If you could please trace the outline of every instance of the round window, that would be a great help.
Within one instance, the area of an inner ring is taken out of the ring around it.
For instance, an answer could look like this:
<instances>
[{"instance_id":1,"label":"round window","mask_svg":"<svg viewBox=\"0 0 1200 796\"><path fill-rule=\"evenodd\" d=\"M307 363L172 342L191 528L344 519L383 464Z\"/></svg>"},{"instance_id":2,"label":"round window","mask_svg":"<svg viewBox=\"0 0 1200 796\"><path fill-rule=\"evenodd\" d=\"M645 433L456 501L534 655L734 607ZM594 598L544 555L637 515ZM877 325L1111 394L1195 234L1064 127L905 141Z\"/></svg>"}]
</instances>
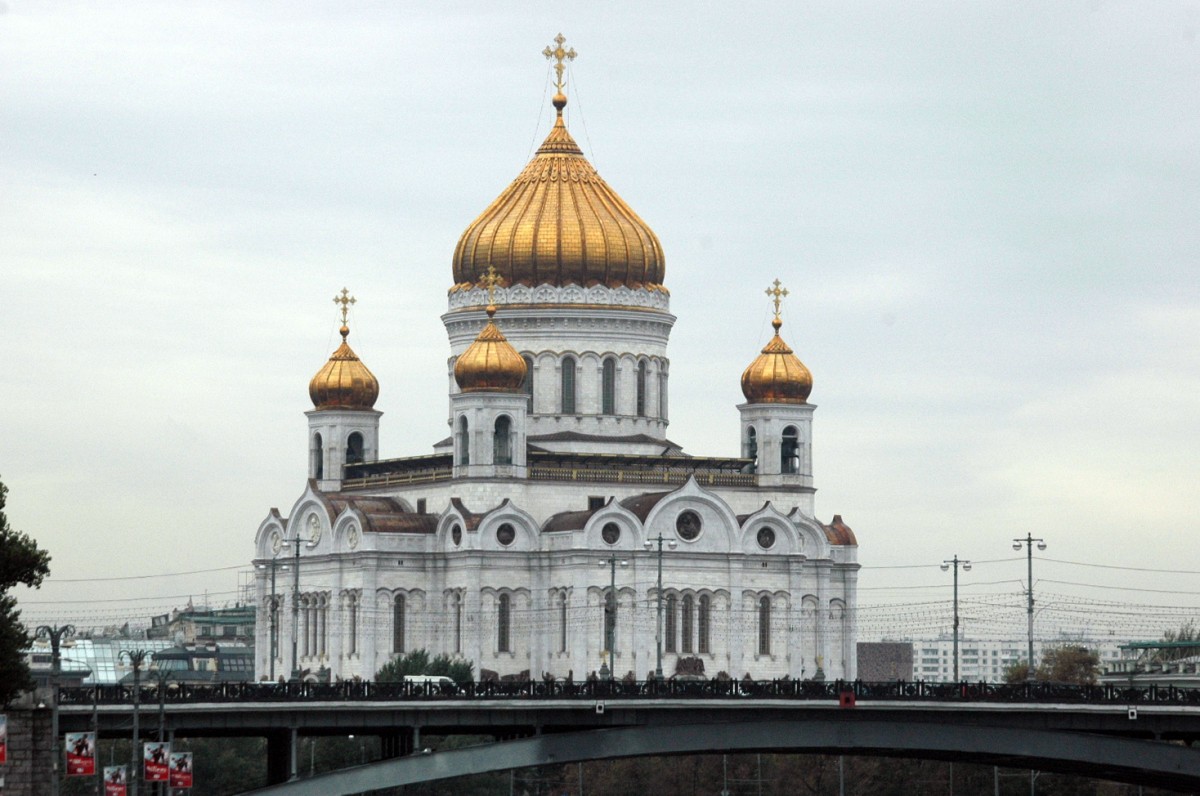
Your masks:
<instances>
[{"instance_id":1,"label":"round window","mask_svg":"<svg viewBox=\"0 0 1200 796\"><path fill-rule=\"evenodd\" d=\"M452 542L456 546L460 546L462 541L462 526L456 523L452 528L451 533Z\"/></svg>"},{"instance_id":2,"label":"round window","mask_svg":"<svg viewBox=\"0 0 1200 796\"><path fill-rule=\"evenodd\" d=\"M775 531L769 527L762 527L757 534L757 541L760 547L765 550L772 548L774 546L776 539Z\"/></svg>"},{"instance_id":3,"label":"round window","mask_svg":"<svg viewBox=\"0 0 1200 796\"><path fill-rule=\"evenodd\" d=\"M699 536L701 528L701 518L695 511L685 510L678 515L676 522L676 528L678 536L685 541L691 541L695 539Z\"/></svg>"},{"instance_id":4,"label":"round window","mask_svg":"<svg viewBox=\"0 0 1200 796\"><path fill-rule=\"evenodd\" d=\"M503 523L498 528L496 534L497 541L504 546L511 545L515 540L516 533L513 525L509 523Z\"/></svg>"},{"instance_id":5,"label":"round window","mask_svg":"<svg viewBox=\"0 0 1200 796\"><path fill-rule=\"evenodd\" d=\"M604 542L610 545L616 544L620 537L620 527L614 522L609 522L604 525L601 532L602 538Z\"/></svg>"}]
</instances>

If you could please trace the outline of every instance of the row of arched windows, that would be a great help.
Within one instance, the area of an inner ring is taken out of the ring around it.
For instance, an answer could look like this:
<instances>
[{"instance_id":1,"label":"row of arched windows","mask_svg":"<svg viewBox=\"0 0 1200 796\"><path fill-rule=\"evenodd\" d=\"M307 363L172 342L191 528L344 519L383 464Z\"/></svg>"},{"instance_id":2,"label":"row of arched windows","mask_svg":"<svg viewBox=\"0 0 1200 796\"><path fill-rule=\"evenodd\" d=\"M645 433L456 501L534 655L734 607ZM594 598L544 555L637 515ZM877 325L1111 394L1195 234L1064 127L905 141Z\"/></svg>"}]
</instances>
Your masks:
<instances>
[{"instance_id":1,"label":"row of arched windows","mask_svg":"<svg viewBox=\"0 0 1200 796\"><path fill-rule=\"evenodd\" d=\"M560 364L558 409L561 414L579 414L578 377L579 360L569 355L562 358ZM601 367L601 383L599 415L617 415L616 399L619 374L616 357L608 356L603 359ZM639 360L635 376L635 400L634 411L636 416L645 417L649 415L648 395L649 367L647 360ZM531 355L522 355L526 368L526 376L522 388L529 401L532 411L535 388L534 361ZM657 416L665 416L666 373L659 373L659 402Z\"/></svg>"},{"instance_id":2,"label":"row of arched windows","mask_svg":"<svg viewBox=\"0 0 1200 796\"><path fill-rule=\"evenodd\" d=\"M672 594L665 599L664 634L664 648L667 653L698 654L711 654L711 598L707 595L701 595L697 601L690 595L684 595L681 599Z\"/></svg>"},{"instance_id":3,"label":"row of arched windows","mask_svg":"<svg viewBox=\"0 0 1200 796\"><path fill-rule=\"evenodd\" d=\"M513 461L513 447L512 419L506 415L502 415L495 420L493 428L493 465L511 465ZM457 430L456 463L463 466L471 464L470 449L470 432L468 419L464 416L460 416Z\"/></svg>"},{"instance_id":4,"label":"row of arched windows","mask_svg":"<svg viewBox=\"0 0 1200 796\"><path fill-rule=\"evenodd\" d=\"M355 464L365 462L365 447L363 435L355 430L347 438L345 454L345 464ZM324 445L321 433L315 433L313 440L313 447L312 451L313 461L312 471L314 479L324 479Z\"/></svg>"},{"instance_id":5,"label":"row of arched windows","mask_svg":"<svg viewBox=\"0 0 1200 796\"><path fill-rule=\"evenodd\" d=\"M780 442L780 472L784 474L795 474L800 472L800 451L799 430L794 426L786 426L783 431ZM750 467L751 472L758 472L758 457L759 447L756 429L751 425L747 430L745 449L745 457L754 460Z\"/></svg>"}]
</instances>

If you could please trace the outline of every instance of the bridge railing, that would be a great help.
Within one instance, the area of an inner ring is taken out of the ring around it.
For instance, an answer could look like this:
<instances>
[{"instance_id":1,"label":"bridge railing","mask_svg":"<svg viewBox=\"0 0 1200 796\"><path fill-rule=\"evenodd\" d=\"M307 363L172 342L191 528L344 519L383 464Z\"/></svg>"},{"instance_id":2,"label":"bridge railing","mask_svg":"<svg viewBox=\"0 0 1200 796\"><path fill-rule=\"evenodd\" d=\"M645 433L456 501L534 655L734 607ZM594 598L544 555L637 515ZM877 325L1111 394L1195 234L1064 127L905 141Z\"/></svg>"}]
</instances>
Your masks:
<instances>
[{"instance_id":1,"label":"bridge railing","mask_svg":"<svg viewBox=\"0 0 1200 796\"><path fill-rule=\"evenodd\" d=\"M837 700L851 692L857 701L892 701L1199 705L1200 689L1155 685L1137 687L1033 682L1005 684L979 682L933 683L918 681L865 682L857 681L672 679L664 681L563 681L477 682L460 686L405 682L270 683L240 682L207 684L167 683L160 694L156 683L139 687L138 701L148 708L160 704L243 702L416 701L474 700L731 699L753 698L793 701L814 700ZM134 703L134 690L130 685L60 687L60 705L124 705Z\"/></svg>"}]
</instances>

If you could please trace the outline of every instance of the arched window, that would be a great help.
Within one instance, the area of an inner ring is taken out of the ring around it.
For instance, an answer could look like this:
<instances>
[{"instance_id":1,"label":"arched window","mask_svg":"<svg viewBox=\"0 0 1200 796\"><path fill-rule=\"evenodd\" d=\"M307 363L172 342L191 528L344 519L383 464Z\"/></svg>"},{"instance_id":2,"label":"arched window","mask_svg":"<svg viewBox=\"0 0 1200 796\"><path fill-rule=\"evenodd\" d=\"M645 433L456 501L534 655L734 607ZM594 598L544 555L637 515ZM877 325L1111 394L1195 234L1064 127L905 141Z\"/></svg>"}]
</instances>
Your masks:
<instances>
[{"instance_id":1,"label":"arched window","mask_svg":"<svg viewBox=\"0 0 1200 796\"><path fill-rule=\"evenodd\" d=\"M781 472L785 474L794 474L799 472L799 436L796 427L788 426L783 430L781 449Z\"/></svg>"},{"instance_id":2,"label":"arched window","mask_svg":"<svg viewBox=\"0 0 1200 796\"><path fill-rule=\"evenodd\" d=\"M310 599L309 604L309 620L308 625L310 633L310 639L305 641L311 655L315 656L319 655L319 630L320 616L319 601L317 596L313 595Z\"/></svg>"},{"instance_id":3,"label":"arched window","mask_svg":"<svg viewBox=\"0 0 1200 796\"><path fill-rule=\"evenodd\" d=\"M771 609L770 598L764 595L759 599L758 614L758 655L763 656L771 655Z\"/></svg>"},{"instance_id":4,"label":"arched window","mask_svg":"<svg viewBox=\"0 0 1200 796\"><path fill-rule=\"evenodd\" d=\"M576 410L576 360L572 357L568 356L563 358L561 365L561 414L575 414Z\"/></svg>"},{"instance_id":5,"label":"arched window","mask_svg":"<svg viewBox=\"0 0 1200 796\"><path fill-rule=\"evenodd\" d=\"M303 658L310 655L310 630L311 616L308 596L300 597L300 614L303 618L303 622L299 632L303 642L300 654Z\"/></svg>"},{"instance_id":6,"label":"arched window","mask_svg":"<svg viewBox=\"0 0 1200 796\"><path fill-rule=\"evenodd\" d=\"M405 618L406 600L403 594L395 596L393 615L394 624L393 631L393 653L403 653L405 650Z\"/></svg>"},{"instance_id":7,"label":"arched window","mask_svg":"<svg viewBox=\"0 0 1200 796\"><path fill-rule=\"evenodd\" d=\"M601 413L605 415L611 415L615 414L616 368L616 361L612 358L606 358L602 365L602 390Z\"/></svg>"},{"instance_id":8,"label":"arched window","mask_svg":"<svg viewBox=\"0 0 1200 796\"><path fill-rule=\"evenodd\" d=\"M356 654L358 637L357 634L358 612L358 604L356 595L350 594L348 601L348 648L349 654Z\"/></svg>"},{"instance_id":9,"label":"arched window","mask_svg":"<svg viewBox=\"0 0 1200 796\"><path fill-rule=\"evenodd\" d=\"M681 617L681 652L689 654L694 652L693 639L694 615L694 609L693 598L689 595L685 595L682 600Z\"/></svg>"},{"instance_id":10,"label":"arched window","mask_svg":"<svg viewBox=\"0 0 1200 796\"><path fill-rule=\"evenodd\" d=\"M711 647L710 640L711 636L710 629L711 605L711 598L707 595L701 595L698 604L698 639L699 653L703 654L707 654L711 653Z\"/></svg>"},{"instance_id":11,"label":"arched window","mask_svg":"<svg viewBox=\"0 0 1200 796\"><path fill-rule=\"evenodd\" d=\"M323 479L323 459L324 455L323 448L323 442L321 434L318 433L314 435L314 443L312 453L313 458L312 467L313 477L318 480Z\"/></svg>"},{"instance_id":12,"label":"arched window","mask_svg":"<svg viewBox=\"0 0 1200 796\"><path fill-rule=\"evenodd\" d=\"M647 369L647 362L643 360L638 363L636 391L636 415L641 418L646 416Z\"/></svg>"},{"instance_id":13,"label":"arched window","mask_svg":"<svg viewBox=\"0 0 1200 796\"><path fill-rule=\"evenodd\" d=\"M605 593L604 620L604 633L603 646L605 650L615 651L617 614L617 603L615 593L610 590Z\"/></svg>"},{"instance_id":14,"label":"arched window","mask_svg":"<svg viewBox=\"0 0 1200 796\"><path fill-rule=\"evenodd\" d=\"M454 597L454 649L455 653L462 653L462 633L463 605L462 594L456 593Z\"/></svg>"},{"instance_id":15,"label":"arched window","mask_svg":"<svg viewBox=\"0 0 1200 796\"><path fill-rule=\"evenodd\" d=\"M749 466L749 472L753 473L757 471L757 461L758 449L757 434L754 426L747 427L746 443L744 457L753 460Z\"/></svg>"},{"instance_id":16,"label":"arched window","mask_svg":"<svg viewBox=\"0 0 1200 796\"><path fill-rule=\"evenodd\" d=\"M513 458L511 434L511 420L507 415L502 415L495 420L493 454L493 463L497 465L511 465Z\"/></svg>"},{"instance_id":17,"label":"arched window","mask_svg":"<svg viewBox=\"0 0 1200 796\"><path fill-rule=\"evenodd\" d=\"M533 358L527 355L522 356L526 366L526 373L522 388L528 400L528 411L533 412L534 380Z\"/></svg>"},{"instance_id":18,"label":"arched window","mask_svg":"<svg viewBox=\"0 0 1200 796\"><path fill-rule=\"evenodd\" d=\"M497 621L497 652L511 652L510 633L511 611L511 599L509 594L503 592L498 598Z\"/></svg>"},{"instance_id":19,"label":"arched window","mask_svg":"<svg viewBox=\"0 0 1200 796\"><path fill-rule=\"evenodd\" d=\"M460 418L458 426L458 463L465 466L470 464L469 445L469 431L467 418L464 416Z\"/></svg>"},{"instance_id":20,"label":"arched window","mask_svg":"<svg viewBox=\"0 0 1200 796\"><path fill-rule=\"evenodd\" d=\"M666 419L667 415L667 390L668 380L666 370L660 370L659 375L658 406L657 416L661 419Z\"/></svg>"},{"instance_id":21,"label":"arched window","mask_svg":"<svg viewBox=\"0 0 1200 796\"><path fill-rule=\"evenodd\" d=\"M665 606L666 614L664 624L664 648L667 653L674 653L677 651L677 639L678 635L677 626L677 598L673 595L666 597Z\"/></svg>"},{"instance_id":22,"label":"arched window","mask_svg":"<svg viewBox=\"0 0 1200 796\"><path fill-rule=\"evenodd\" d=\"M567 595L564 593L559 593L559 653L567 653L567 641L568 637L567 632Z\"/></svg>"},{"instance_id":23,"label":"arched window","mask_svg":"<svg viewBox=\"0 0 1200 796\"><path fill-rule=\"evenodd\" d=\"M328 615L329 609L327 596L321 595L319 602L319 606L317 615L318 627L318 646L317 653L320 655L325 655L327 650L328 630Z\"/></svg>"},{"instance_id":24,"label":"arched window","mask_svg":"<svg viewBox=\"0 0 1200 796\"><path fill-rule=\"evenodd\" d=\"M364 462L364 443L362 434L358 432L352 432L347 439L346 458L346 464L354 464Z\"/></svg>"}]
</instances>

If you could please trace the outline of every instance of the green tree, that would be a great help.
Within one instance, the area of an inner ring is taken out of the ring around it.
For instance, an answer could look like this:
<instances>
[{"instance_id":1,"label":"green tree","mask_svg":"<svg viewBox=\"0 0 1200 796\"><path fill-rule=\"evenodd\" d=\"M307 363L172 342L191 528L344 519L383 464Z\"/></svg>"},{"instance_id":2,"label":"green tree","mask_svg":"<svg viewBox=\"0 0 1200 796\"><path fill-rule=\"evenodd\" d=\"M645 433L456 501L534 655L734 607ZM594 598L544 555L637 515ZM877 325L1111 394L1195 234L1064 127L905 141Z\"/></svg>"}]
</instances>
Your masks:
<instances>
[{"instance_id":1,"label":"green tree","mask_svg":"<svg viewBox=\"0 0 1200 796\"><path fill-rule=\"evenodd\" d=\"M36 546L35 541L25 534L11 529L3 510L6 504L7 488L0 481L0 706L6 705L21 692L32 687L29 669L22 656L22 651L30 645L31 639L21 622L15 598L7 592L17 584L34 588L38 587L49 572L50 555Z\"/></svg>"},{"instance_id":2,"label":"green tree","mask_svg":"<svg viewBox=\"0 0 1200 796\"><path fill-rule=\"evenodd\" d=\"M1045 650L1032 678L1037 681L1079 684L1093 684L1097 682L1100 669L1099 653L1078 645L1066 645ZM1029 665L1027 661L1020 661L1005 668L1004 680L1008 683L1019 683L1029 679Z\"/></svg>"},{"instance_id":3,"label":"green tree","mask_svg":"<svg viewBox=\"0 0 1200 796\"><path fill-rule=\"evenodd\" d=\"M384 665L375 675L375 682L401 682L405 676L427 675L432 676L447 676L460 686L474 681L473 662L458 658L451 657L443 653L431 659L427 650L422 648L397 656Z\"/></svg>"}]
</instances>

